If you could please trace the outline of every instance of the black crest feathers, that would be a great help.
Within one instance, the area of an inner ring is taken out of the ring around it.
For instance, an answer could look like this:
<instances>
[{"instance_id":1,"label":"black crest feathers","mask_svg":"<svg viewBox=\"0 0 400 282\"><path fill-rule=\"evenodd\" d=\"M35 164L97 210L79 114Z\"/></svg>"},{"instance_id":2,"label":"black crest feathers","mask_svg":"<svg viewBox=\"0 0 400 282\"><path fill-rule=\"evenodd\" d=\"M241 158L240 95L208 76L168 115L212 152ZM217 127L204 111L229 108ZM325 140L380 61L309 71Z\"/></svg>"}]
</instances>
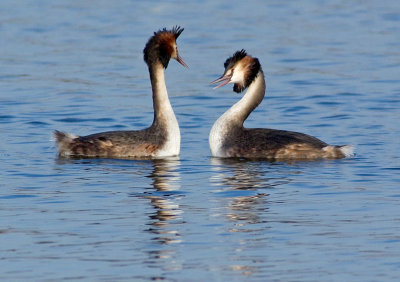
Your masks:
<instances>
[{"instance_id":1,"label":"black crest feathers","mask_svg":"<svg viewBox=\"0 0 400 282\"><path fill-rule=\"evenodd\" d=\"M225 61L224 66L225 70L226 70L234 66L235 64L246 56L248 55L244 49L241 50L236 52L230 57Z\"/></svg>"},{"instance_id":2,"label":"black crest feathers","mask_svg":"<svg viewBox=\"0 0 400 282\"><path fill-rule=\"evenodd\" d=\"M184 30L184 28L182 28L179 26L174 26L171 32L174 34L175 38L176 40Z\"/></svg>"},{"instance_id":3,"label":"black crest feathers","mask_svg":"<svg viewBox=\"0 0 400 282\"><path fill-rule=\"evenodd\" d=\"M158 30L160 31L154 32L153 36L149 39L143 51L144 56L144 60L149 66L157 61L161 62L164 68L167 68L170 59L173 52L174 52L173 45L178 37L182 33L184 29L179 26L174 26L171 31L165 28Z\"/></svg>"}]
</instances>

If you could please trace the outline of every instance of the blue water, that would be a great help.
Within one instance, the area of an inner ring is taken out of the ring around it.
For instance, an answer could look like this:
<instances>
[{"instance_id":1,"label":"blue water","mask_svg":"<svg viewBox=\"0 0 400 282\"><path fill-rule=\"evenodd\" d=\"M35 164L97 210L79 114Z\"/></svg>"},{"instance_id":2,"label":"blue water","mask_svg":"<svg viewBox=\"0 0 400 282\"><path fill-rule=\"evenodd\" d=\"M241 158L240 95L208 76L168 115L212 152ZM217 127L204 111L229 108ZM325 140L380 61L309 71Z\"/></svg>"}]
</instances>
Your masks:
<instances>
[{"instance_id":1,"label":"blue water","mask_svg":"<svg viewBox=\"0 0 400 282\"><path fill-rule=\"evenodd\" d=\"M0 4L0 135L0 280L5 281L29 281L91 280L120 281L144 280L193 281L394 281L400 277L400 64L400 7L397 1L190 1L20 1L2 0ZM211 158L208 146L208 133L214 121L240 97L228 87L212 90L208 83L222 74L224 59L243 48L260 59L267 81L267 96L246 122L246 127L271 127L308 133L332 144L354 144L357 155L350 159L310 162L275 163ZM189 70L172 61L166 72L168 91L181 127L182 145L180 158L161 161L144 161L91 159L77 160L58 159L51 133L56 129L83 135L108 130L141 129L151 124L153 116L150 86L146 67L142 59L142 50L150 35L157 29L178 24L186 28L177 42Z\"/></svg>"}]
</instances>

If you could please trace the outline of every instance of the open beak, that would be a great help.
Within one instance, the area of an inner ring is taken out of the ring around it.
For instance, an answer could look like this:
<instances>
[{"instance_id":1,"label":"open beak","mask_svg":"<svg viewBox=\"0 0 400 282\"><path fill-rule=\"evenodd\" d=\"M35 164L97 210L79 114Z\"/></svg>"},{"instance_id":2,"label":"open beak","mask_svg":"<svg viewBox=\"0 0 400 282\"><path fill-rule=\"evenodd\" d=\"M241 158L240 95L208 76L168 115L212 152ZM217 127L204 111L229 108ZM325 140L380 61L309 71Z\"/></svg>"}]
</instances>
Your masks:
<instances>
[{"instance_id":1,"label":"open beak","mask_svg":"<svg viewBox=\"0 0 400 282\"><path fill-rule=\"evenodd\" d=\"M231 81L231 77L233 76L229 75L222 75L221 77L211 82L210 84L216 84L222 82L222 83L214 87L213 89L216 89L223 86L227 84Z\"/></svg>"},{"instance_id":2,"label":"open beak","mask_svg":"<svg viewBox=\"0 0 400 282\"><path fill-rule=\"evenodd\" d=\"M178 52L177 55L176 60L183 66L187 68L189 67L187 65L180 56Z\"/></svg>"}]
</instances>

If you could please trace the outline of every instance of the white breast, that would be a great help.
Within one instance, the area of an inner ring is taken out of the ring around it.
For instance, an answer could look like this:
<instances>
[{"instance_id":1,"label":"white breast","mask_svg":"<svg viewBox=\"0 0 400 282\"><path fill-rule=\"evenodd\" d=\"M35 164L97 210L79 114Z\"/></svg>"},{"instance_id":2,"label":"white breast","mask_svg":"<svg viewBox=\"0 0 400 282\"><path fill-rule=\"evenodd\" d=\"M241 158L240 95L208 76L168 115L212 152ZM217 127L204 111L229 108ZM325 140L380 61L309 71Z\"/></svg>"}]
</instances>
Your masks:
<instances>
[{"instance_id":1,"label":"white breast","mask_svg":"<svg viewBox=\"0 0 400 282\"><path fill-rule=\"evenodd\" d=\"M217 157L226 157L223 147L224 138L226 134L227 129L226 128L226 122L223 114L216 122L215 122L210 132L209 137L209 144L212 155L212 156Z\"/></svg>"},{"instance_id":2,"label":"white breast","mask_svg":"<svg viewBox=\"0 0 400 282\"><path fill-rule=\"evenodd\" d=\"M156 154L157 157L162 157L175 156L179 155L180 151L180 143L181 139L179 125L175 116L172 111L172 115L170 115L167 119L167 139L165 144L164 145Z\"/></svg>"}]
</instances>

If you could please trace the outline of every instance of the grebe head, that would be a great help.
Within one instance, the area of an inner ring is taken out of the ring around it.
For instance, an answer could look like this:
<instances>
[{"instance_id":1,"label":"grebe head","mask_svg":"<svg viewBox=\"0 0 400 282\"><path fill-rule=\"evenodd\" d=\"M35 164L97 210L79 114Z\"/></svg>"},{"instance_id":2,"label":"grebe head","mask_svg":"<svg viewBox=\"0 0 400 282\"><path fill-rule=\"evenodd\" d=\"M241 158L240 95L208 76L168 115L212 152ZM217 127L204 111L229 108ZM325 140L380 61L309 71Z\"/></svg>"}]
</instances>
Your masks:
<instances>
[{"instance_id":1,"label":"grebe head","mask_svg":"<svg viewBox=\"0 0 400 282\"><path fill-rule=\"evenodd\" d=\"M154 34L148 41L143 51L144 55L144 59L146 63L150 66L158 61L162 64L164 68L167 68L170 59L172 58L176 60L185 67L187 67L186 63L183 60L180 56L178 50L176 40L183 31L185 29L178 26L174 26L172 30L168 30L165 28L154 33Z\"/></svg>"},{"instance_id":2,"label":"grebe head","mask_svg":"<svg viewBox=\"0 0 400 282\"><path fill-rule=\"evenodd\" d=\"M242 92L246 88L253 82L261 68L259 60L248 55L244 49L236 52L230 57L226 60L224 64L225 70L223 75L219 78L211 82L211 84L215 84L221 82L221 84L217 85L214 89L225 85L229 83L234 83L233 90L238 93Z\"/></svg>"}]
</instances>

